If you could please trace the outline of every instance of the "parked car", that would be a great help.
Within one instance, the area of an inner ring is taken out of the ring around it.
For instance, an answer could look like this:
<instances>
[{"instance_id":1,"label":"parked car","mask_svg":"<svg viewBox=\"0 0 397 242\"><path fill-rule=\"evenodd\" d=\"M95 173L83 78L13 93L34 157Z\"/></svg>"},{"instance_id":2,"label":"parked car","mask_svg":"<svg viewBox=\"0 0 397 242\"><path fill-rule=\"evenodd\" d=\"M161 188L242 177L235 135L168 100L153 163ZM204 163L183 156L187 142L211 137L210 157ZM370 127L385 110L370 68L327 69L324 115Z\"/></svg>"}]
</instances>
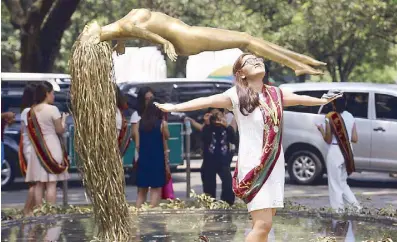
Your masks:
<instances>
[{"instance_id":1,"label":"parked car","mask_svg":"<svg viewBox=\"0 0 397 242\"><path fill-rule=\"evenodd\" d=\"M339 90L343 91L347 100L347 110L355 117L359 140L357 144L353 144L353 150L355 159L356 171L384 172L386 173L397 172L397 151L396 147L397 139L397 85L361 83L304 83L300 84L284 84L279 86L283 89L302 95L320 97L329 90ZM325 159L329 147L323 140L315 124L324 122L324 115L333 110L330 104L319 107L310 107L298 106L285 108L284 119L283 144L288 172L291 179L299 184L313 184L326 173Z\"/></svg>"}]
</instances>

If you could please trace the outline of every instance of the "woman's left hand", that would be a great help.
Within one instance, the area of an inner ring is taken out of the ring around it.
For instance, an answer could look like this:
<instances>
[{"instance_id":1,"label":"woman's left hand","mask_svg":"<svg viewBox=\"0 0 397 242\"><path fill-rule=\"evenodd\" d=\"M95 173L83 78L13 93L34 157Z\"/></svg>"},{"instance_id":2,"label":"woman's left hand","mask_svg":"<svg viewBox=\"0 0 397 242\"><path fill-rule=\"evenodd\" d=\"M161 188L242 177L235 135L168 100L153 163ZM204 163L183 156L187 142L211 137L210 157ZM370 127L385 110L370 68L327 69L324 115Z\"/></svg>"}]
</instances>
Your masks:
<instances>
[{"instance_id":1,"label":"woman's left hand","mask_svg":"<svg viewBox=\"0 0 397 242\"><path fill-rule=\"evenodd\" d=\"M322 101L323 99L324 103L323 105L325 105L343 96L343 93L339 94L337 96L330 98L321 98Z\"/></svg>"}]
</instances>

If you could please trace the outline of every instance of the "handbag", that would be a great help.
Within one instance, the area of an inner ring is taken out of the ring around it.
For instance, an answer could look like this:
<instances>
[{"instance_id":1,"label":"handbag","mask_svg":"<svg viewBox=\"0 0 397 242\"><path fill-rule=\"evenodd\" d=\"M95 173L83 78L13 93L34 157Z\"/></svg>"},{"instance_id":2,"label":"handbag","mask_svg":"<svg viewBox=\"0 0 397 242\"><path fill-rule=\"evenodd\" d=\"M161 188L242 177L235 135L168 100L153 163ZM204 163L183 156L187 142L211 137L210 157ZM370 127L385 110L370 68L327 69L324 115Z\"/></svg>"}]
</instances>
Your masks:
<instances>
[{"instance_id":1,"label":"handbag","mask_svg":"<svg viewBox=\"0 0 397 242\"><path fill-rule=\"evenodd\" d=\"M161 198L164 199L175 199L175 195L173 187L173 182L171 177L166 184L162 187Z\"/></svg>"}]
</instances>

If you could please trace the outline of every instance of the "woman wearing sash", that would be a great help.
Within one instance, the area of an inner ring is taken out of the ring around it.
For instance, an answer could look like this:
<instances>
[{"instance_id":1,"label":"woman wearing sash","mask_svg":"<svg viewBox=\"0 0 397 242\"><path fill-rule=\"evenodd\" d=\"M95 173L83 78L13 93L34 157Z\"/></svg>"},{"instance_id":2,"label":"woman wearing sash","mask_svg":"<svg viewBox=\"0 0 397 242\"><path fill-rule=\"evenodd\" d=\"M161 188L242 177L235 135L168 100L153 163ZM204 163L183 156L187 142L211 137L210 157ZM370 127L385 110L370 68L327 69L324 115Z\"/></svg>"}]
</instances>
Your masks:
<instances>
[{"instance_id":1,"label":"woman wearing sash","mask_svg":"<svg viewBox=\"0 0 397 242\"><path fill-rule=\"evenodd\" d=\"M36 156L35 152L30 141L27 130L27 115L31 108L35 104L35 100L36 84L30 84L25 87L22 97L21 104L21 139L20 139L18 155L20 164L21 174L26 177L27 168L29 165L32 156ZM24 215L27 216L31 215L33 210L34 204L34 200L35 182L28 182L29 186L28 195L24 208Z\"/></svg>"},{"instance_id":2,"label":"woman wearing sash","mask_svg":"<svg viewBox=\"0 0 397 242\"><path fill-rule=\"evenodd\" d=\"M346 98L341 98L332 102L333 110L335 110L326 115L325 124L325 130L322 125L317 125L317 126L325 141L330 145L326 161L330 204L332 208L338 212L343 212L344 208L344 201L350 206L359 209L361 208L354 194L347 183L347 177L355 170L354 165L354 161L351 143L358 143L358 137L354 118L352 114L346 110Z\"/></svg>"},{"instance_id":3,"label":"woman wearing sash","mask_svg":"<svg viewBox=\"0 0 397 242\"><path fill-rule=\"evenodd\" d=\"M48 203L56 204L56 182L70 178L67 170L69 166L69 161L65 150L61 142L60 136L65 132L65 122L67 115L61 115L57 107L53 105L54 99L54 95L53 86L47 82L43 82L38 85L36 89L35 99L37 104L29 111L27 116L29 137L36 154L29 162L26 177L26 182L36 182L35 191L35 206L41 206L45 189L46 191L45 198Z\"/></svg>"},{"instance_id":4,"label":"woman wearing sash","mask_svg":"<svg viewBox=\"0 0 397 242\"><path fill-rule=\"evenodd\" d=\"M251 54L245 53L240 56L234 64L233 71L236 81L236 85L222 94L199 98L180 104L157 104L160 109L169 112L176 112L191 111L210 107L219 108L227 108L233 111L240 135L238 160L233 178L233 192L246 203L253 220L253 228L247 236L245 241L266 241L272 226L272 218L275 214L276 208L283 208L284 194L285 164L281 141L283 117L283 106L303 105L310 106L323 105L333 100L297 95L286 91L282 92L279 88L263 84L263 80L268 78L269 72L265 68L263 60Z\"/></svg>"}]
</instances>

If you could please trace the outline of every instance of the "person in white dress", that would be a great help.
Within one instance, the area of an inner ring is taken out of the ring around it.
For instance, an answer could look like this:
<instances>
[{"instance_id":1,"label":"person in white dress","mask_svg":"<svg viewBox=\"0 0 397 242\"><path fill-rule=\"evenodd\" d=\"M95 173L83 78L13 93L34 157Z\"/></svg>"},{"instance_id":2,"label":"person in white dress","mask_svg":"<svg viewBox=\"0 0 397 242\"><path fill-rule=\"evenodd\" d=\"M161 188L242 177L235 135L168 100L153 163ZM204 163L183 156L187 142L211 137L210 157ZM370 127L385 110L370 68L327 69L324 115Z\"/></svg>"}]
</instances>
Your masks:
<instances>
[{"instance_id":1,"label":"person in white dress","mask_svg":"<svg viewBox=\"0 0 397 242\"><path fill-rule=\"evenodd\" d=\"M28 123L27 120L27 115L31 108L35 103L35 97L34 99L36 89L36 85L30 84L25 87L22 97L21 102L21 134L22 142L19 147L21 152L22 152L23 158L26 162L28 167L30 159L31 161L31 156L37 156L33 148L30 140L28 135L27 128ZM35 192L34 194L35 188L35 183L31 182L29 185L28 196L24 208L24 216L28 216L32 215L34 204L35 196L34 198Z\"/></svg>"},{"instance_id":2,"label":"person in white dress","mask_svg":"<svg viewBox=\"0 0 397 242\"><path fill-rule=\"evenodd\" d=\"M328 179L329 197L331 208L338 212L344 212L345 204L349 207L357 209L362 209L354 194L347 183L347 178L348 176L345 163L345 159L342 153L337 140L331 128L329 118L325 118L325 130L322 124L317 126L326 143L330 144L326 159L326 163ZM335 112L339 113L346 128L349 145L350 147L352 143L358 143L358 137L356 128L355 119L351 113L346 110L346 98L341 98L332 102L334 111Z\"/></svg>"},{"instance_id":3,"label":"person in white dress","mask_svg":"<svg viewBox=\"0 0 397 242\"><path fill-rule=\"evenodd\" d=\"M309 106L324 105L334 99L320 99L307 96L301 96L264 84L264 80L268 79L269 73L265 68L264 60L248 53L243 53L234 64L233 71L236 85L223 93L207 97L203 97L179 104L155 104L165 112L177 112L192 111L209 107L220 108L226 108L233 111L240 135L240 141L237 168L236 167L238 187L233 186L234 191L241 188L241 180L246 178L248 172L263 168L262 151L266 153L268 149L276 149L279 155L277 159L269 160L274 166L266 181L258 186L252 186L245 184L249 191L260 188L247 205L253 221L253 228L246 237L246 242L252 242L256 241L267 242L269 233L272 227L272 218L275 214L276 208L283 208L284 196L284 158L280 141L277 148L266 147L268 143L263 143L272 135L281 138L282 131L278 132L282 127L282 106L304 105ZM272 106L267 105L273 101L274 93L277 93L279 102ZM267 124L271 124L272 130L268 129Z\"/></svg>"}]
</instances>

